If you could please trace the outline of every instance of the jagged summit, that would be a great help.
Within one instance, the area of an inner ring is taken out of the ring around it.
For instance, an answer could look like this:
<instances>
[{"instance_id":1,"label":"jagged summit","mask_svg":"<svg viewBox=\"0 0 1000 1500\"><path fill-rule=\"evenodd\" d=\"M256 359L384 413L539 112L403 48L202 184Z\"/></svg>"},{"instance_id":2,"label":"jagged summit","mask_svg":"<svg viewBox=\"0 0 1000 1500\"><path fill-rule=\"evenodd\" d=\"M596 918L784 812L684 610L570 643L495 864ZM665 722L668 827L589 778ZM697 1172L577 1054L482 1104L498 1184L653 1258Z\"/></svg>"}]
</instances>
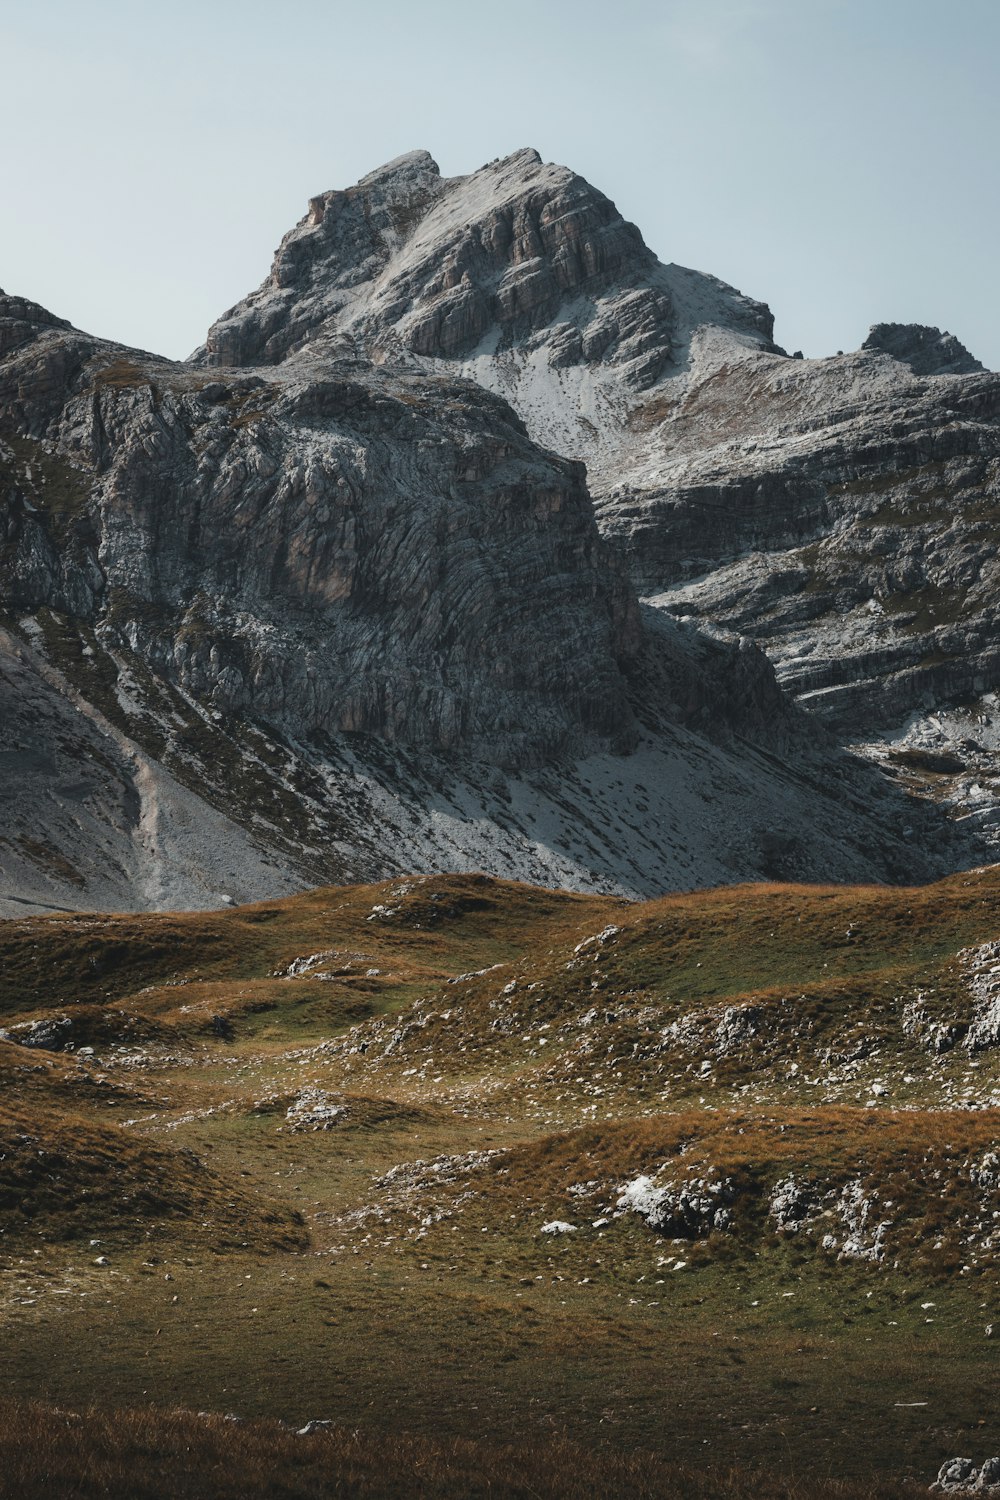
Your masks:
<instances>
[{"instance_id":1,"label":"jagged summit","mask_svg":"<svg viewBox=\"0 0 1000 1500\"><path fill-rule=\"evenodd\" d=\"M278 248L268 280L215 323L192 360L202 366L324 365L350 358L464 376L502 395L516 410L537 442L598 467L615 468L617 450L641 395L686 376L710 348L712 365L773 349L771 311L709 274L661 263L609 198L567 167L543 161L537 150L526 147L466 175L445 179L427 151L409 152L366 176L352 188L319 194Z\"/></svg>"},{"instance_id":2,"label":"jagged summit","mask_svg":"<svg viewBox=\"0 0 1000 1500\"><path fill-rule=\"evenodd\" d=\"M266 283L214 324L196 361L216 365L272 364L297 355L468 360L484 352L493 357L506 354L556 369L607 369L632 389L647 389L684 351L692 329L705 321L717 324L768 347L773 325L769 310L712 277L659 264L635 226L622 218L612 201L566 167L543 162L537 150L526 147L464 176L444 179L427 151L409 152L366 176L353 188L321 194L311 200L308 215L282 240Z\"/></svg>"},{"instance_id":3,"label":"jagged summit","mask_svg":"<svg viewBox=\"0 0 1000 1500\"><path fill-rule=\"evenodd\" d=\"M968 374L983 371L984 367L954 335L931 326L915 324L879 323L872 327L861 349L887 353L910 368L917 375Z\"/></svg>"},{"instance_id":4,"label":"jagged summit","mask_svg":"<svg viewBox=\"0 0 1000 1500\"><path fill-rule=\"evenodd\" d=\"M57 317L35 302L18 296L10 296L0 288L0 357L30 341L41 331L46 329L69 330L73 326L67 321Z\"/></svg>"},{"instance_id":5,"label":"jagged summit","mask_svg":"<svg viewBox=\"0 0 1000 1500\"><path fill-rule=\"evenodd\" d=\"M364 176L359 180L358 187L370 187L397 178L416 176L427 171L440 178L440 168L428 150L418 149L403 154L383 164Z\"/></svg>"}]
</instances>

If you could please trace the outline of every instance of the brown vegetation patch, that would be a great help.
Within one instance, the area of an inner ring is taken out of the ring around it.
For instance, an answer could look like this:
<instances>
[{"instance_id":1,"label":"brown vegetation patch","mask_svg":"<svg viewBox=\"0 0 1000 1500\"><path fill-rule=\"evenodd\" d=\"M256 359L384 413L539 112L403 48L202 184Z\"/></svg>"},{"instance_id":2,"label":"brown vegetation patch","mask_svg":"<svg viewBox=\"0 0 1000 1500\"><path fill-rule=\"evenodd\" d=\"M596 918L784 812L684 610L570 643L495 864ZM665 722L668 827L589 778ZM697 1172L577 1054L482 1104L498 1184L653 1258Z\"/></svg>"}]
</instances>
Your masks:
<instances>
[{"instance_id":1,"label":"brown vegetation patch","mask_svg":"<svg viewBox=\"0 0 1000 1500\"><path fill-rule=\"evenodd\" d=\"M31 1109L0 1104L0 1243L8 1252L17 1244L75 1240L92 1234L119 1244L180 1233L211 1248L258 1247L303 1248L308 1238L298 1215L283 1206L267 1204L221 1179L188 1149L172 1150L116 1126L94 1124L82 1113L36 1103Z\"/></svg>"},{"instance_id":2,"label":"brown vegetation patch","mask_svg":"<svg viewBox=\"0 0 1000 1500\"><path fill-rule=\"evenodd\" d=\"M132 389L143 384L155 390L151 377L146 370L132 360L122 357L117 359L95 372L93 382L98 389L105 387L116 390Z\"/></svg>"},{"instance_id":3,"label":"brown vegetation patch","mask_svg":"<svg viewBox=\"0 0 1000 1500\"><path fill-rule=\"evenodd\" d=\"M643 1500L898 1500L909 1490L885 1480L839 1481L728 1467L673 1465L646 1453L612 1454L557 1438L530 1436L513 1447L466 1439L437 1439L400 1433L390 1435L337 1426L303 1436L276 1422L233 1423L218 1415L150 1409L70 1412L27 1401L4 1400L0 1405L0 1497L7 1500L152 1500L330 1500L335 1497L459 1500L502 1496L509 1500L607 1500L626 1495Z\"/></svg>"}]
</instances>

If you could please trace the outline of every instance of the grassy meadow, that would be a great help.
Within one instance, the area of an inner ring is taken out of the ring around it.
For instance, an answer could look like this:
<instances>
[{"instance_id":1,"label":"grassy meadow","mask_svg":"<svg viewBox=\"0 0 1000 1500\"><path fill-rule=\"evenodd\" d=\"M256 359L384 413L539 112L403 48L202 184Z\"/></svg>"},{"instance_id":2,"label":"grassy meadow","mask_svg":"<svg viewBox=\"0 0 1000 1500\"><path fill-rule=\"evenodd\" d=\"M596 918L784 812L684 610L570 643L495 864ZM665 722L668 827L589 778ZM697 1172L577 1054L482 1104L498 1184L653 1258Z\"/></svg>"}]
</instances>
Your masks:
<instances>
[{"instance_id":1,"label":"grassy meadow","mask_svg":"<svg viewBox=\"0 0 1000 1500\"><path fill-rule=\"evenodd\" d=\"M217 913L55 916L0 923L0 1495L90 1496L538 1495L891 1496L925 1490L945 1458L1000 1453L995 1387L1000 1190L1000 1028L993 1039L992 944L1000 934L1000 872L987 869L917 890L746 886L640 903L546 891L476 876L423 877L334 889Z\"/></svg>"}]
</instances>

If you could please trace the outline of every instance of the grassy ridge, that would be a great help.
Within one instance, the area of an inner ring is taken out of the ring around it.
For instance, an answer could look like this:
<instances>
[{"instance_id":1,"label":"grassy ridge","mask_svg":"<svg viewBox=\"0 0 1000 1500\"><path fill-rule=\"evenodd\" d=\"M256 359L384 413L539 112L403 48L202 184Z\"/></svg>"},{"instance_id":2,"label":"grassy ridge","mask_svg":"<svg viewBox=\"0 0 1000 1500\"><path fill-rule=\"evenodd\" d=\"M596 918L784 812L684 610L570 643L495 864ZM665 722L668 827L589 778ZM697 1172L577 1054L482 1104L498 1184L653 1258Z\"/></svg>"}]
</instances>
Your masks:
<instances>
[{"instance_id":1,"label":"grassy ridge","mask_svg":"<svg viewBox=\"0 0 1000 1500\"><path fill-rule=\"evenodd\" d=\"M904 1478L926 1485L947 1456L998 1452L990 1329L998 1306L1000 1049L984 1030L975 948L1000 932L1000 873L981 870L920 890L752 886L637 903L539 890L476 876L423 877L312 893L222 913L28 918L0 926L0 1266L0 1393L17 1403L34 1394L75 1407L156 1405L119 1423L169 1468L190 1448L189 1492L249 1494L891 1494ZM177 1415L175 1404L262 1421L332 1418L344 1431L321 1440ZM98 1412L85 1417L86 1454L112 1464L115 1427ZM624 1186L648 1176L661 1216L648 1219L622 1203Z\"/></svg>"}]
</instances>

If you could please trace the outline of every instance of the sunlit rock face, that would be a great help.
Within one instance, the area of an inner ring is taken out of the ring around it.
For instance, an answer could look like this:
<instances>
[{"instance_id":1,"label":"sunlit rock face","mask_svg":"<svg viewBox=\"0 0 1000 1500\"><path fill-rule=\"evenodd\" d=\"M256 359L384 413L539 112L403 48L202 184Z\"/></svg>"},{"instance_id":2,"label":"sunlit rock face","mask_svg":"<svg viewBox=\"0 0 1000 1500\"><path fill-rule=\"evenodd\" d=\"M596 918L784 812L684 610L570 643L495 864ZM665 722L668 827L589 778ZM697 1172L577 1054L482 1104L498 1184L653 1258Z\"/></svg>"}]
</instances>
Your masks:
<instances>
[{"instance_id":1,"label":"sunlit rock face","mask_svg":"<svg viewBox=\"0 0 1000 1500\"><path fill-rule=\"evenodd\" d=\"M692 290L732 326L764 344L770 341L770 312L712 278L660 265L635 226L624 220L610 200L569 169L544 162L528 148L488 164L468 176L444 179L426 151L402 156L345 191L331 191L311 200L308 215L282 240L266 283L215 323L196 359L199 363L252 365L352 351L377 359L411 356L454 361L507 355L555 370L611 371L630 390L646 389L670 364L689 329Z\"/></svg>"}]
</instances>

